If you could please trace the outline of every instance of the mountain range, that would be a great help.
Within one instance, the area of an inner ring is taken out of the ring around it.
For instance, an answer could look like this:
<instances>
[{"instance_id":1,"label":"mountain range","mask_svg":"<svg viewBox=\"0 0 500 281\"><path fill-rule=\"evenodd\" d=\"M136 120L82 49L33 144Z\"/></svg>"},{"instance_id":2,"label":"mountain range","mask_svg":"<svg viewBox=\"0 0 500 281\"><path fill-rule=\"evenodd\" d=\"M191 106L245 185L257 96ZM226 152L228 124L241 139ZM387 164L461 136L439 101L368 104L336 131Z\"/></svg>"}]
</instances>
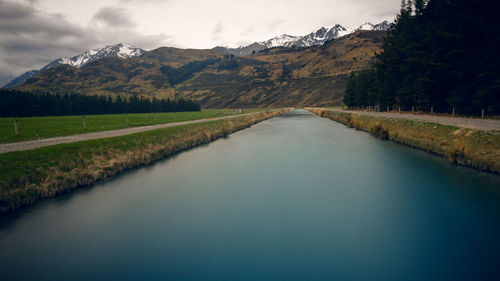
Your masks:
<instances>
[{"instance_id":1,"label":"mountain range","mask_svg":"<svg viewBox=\"0 0 500 281\"><path fill-rule=\"evenodd\" d=\"M378 24L366 23L356 28L347 28L337 24L329 27L323 27L312 33L302 36L295 36L284 34L262 42L256 42L246 46L241 46L237 48L215 47L213 50L238 56L243 56L266 49L278 47L307 47L321 45L328 41L347 35L360 30L387 30L390 25L388 21L384 21ZM21 85L30 78L45 70L56 67L60 65L68 65L79 68L89 63L105 58L113 57L122 58L128 58L144 54L145 50L123 43L112 45L90 50L76 56L60 58L55 60L38 70L30 70L17 77L6 84L2 88L9 88Z\"/></svg>"},{"instance_id":2,"label":"mountain range","mask_svg":"<svg viewBox=\"0 0 500 281\"><path fill-rule=\"evenodd\" d=\"M213 49L184 49L163 47L127 58L109 57L90 62L79 68L64 64L44 70L21 85L12 89L23 91L58 94L72 93L76 94L130 97L134 96L148 98L186 98L194 100L204 108L233 108L299 106L327 106L341 104L350 72L368 68L373 62L375 54L380 52L385 31L357 31L317 46L303 47L274 47L245 56L238 56L222 53Z\"/></svg>"},{"instance_id":3,"label":"mountain range","mask_svg":"<svg viewBox=\"0 0 500 281\"><path fill-rule=\"evenodd\" d=\"M368 22L355 28L345 27L338 24L321 28L304 36L295 36L284 34L277 36L266 41L259 42L255 42L249 45L232 48L223 47L219 46L214 48L215 50L239 56L243 56L266 49L276 47L308 47L321 45L328 41L333 40L360 30L368 30L385 31L389 29L390 24L387 20L377 24L373 24Z\"/></svg>"}]
</instances>

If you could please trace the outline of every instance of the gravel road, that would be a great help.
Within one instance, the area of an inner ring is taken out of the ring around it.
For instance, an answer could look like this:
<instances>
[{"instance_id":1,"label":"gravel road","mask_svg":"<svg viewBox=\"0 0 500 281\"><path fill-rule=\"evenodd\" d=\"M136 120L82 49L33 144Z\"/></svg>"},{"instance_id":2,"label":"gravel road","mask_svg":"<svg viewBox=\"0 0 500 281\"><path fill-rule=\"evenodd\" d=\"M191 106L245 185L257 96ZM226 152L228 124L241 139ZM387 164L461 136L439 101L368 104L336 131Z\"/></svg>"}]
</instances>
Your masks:
<instances>
[{"instance_id":1,"label":"gravel road","mask_svg":"<svg viewBox=\"0 0 500 281\"><path fill-rule=\"evenodd\" d=\"M331 109L324 109L326 110L343 112L356 114L394 118L417 120L437 123L445 125L449 125L468 128L483 130L500 130L500 120L488 119L469 118L459 117L455 117L432 115L427 115L404 113L378 112L356 111L345 110Z\"/></svg>"},{"instance_id":2,"label":"gravel road","mask_svg":"<svg viewBox=\"0 0 500 281\"><path fill-rule=\"evenodd\" d=\"M67 136L48 138L36 140L4 144L0 144L0 154L15 151L19 151L33 149L48 146L66 143L70 143L88 140L115 137L164 128L205 122L232 118L261 113L259 111L254 113L250 113L235 115L220 117L203 119L188 121L161 124L129 128L116 130L97 132Z\"/></svg>"}]
</instances>

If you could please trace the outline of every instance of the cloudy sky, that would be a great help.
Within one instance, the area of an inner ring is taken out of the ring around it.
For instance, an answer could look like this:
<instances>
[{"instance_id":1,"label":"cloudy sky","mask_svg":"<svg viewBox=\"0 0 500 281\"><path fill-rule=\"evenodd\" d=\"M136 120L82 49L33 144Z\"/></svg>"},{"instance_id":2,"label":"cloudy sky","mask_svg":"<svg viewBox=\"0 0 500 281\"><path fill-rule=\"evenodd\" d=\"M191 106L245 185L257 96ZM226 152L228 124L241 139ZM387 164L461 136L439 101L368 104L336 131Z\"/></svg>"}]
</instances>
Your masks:
<instances>
[{"instance_id":1,"label":"cloudy sky","mask_svg":"<svg viewBox=\"0 0 500 281\"><path fill-rule=\"evenodd\" d=\"M218 45L234 47L258 41L263 41L280 34L303 35L311 32L323 26L338 24L346 26L358 26L366 21L376 23L386 20L393 20L399 9L400 0L223 0L26 0L0 0L0 86L30 69L38 69L58 57L73 56L86 50L120 42L125 42L148 50L163 46L169 46L185 48L211 48Z\"/></svg>"}]
</instances>

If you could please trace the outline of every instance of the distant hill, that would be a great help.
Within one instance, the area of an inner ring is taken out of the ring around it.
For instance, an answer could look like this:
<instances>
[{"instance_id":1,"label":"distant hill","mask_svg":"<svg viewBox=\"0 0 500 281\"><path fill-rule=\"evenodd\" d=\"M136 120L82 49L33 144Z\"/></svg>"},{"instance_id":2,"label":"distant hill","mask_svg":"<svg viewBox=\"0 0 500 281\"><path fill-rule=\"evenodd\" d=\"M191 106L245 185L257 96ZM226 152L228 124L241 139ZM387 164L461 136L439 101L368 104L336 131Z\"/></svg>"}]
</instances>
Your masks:
<instances>
[{"instance_id":1,"label":"distant hill","mask_svg":"<svg viewBox=\"0 0 500 281\"><path fill-rule=\"evenodd\" d=\"M122 59L110 57L91 62L79 68L64 64L43 71L14 89L29 91L49 91L56 94L68 93L130 96L183 97L194 99L204 108L278 106L334 105L341 103L348 75L352 71L364 69L373 61L375 52L381 52L381 44L386 31L358 31L347 36L328 41L324 45L307 47L277 47L266 49L252 55L238 57L213 50L179 49L165 47L146 52L139 56Z\"/></svg>"}]
</instances>

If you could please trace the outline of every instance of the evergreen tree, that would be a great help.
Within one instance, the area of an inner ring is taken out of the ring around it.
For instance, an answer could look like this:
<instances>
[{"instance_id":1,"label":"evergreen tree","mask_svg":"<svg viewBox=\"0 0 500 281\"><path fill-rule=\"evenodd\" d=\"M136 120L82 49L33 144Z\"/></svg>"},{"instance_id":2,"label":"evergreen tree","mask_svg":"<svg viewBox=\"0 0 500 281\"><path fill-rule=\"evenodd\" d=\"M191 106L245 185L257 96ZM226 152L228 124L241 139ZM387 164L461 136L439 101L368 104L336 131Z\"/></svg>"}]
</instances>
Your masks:
<instances>
[{"instance_id":1,"label":"evergreen tree","mask_svg":"<svg viewBox=\"0 0 500 281\"><path fill-rule=\"evenodd\" d=\"M97 96L86 96L74 94L54 95L46 93L39 94L10 90L0 90L0 116L5 117L44 116L79 115L102 114L131 113L168 112L193 111L197 111L201 110L199 105L190 100L182 99L174 100L166 99L158 100L154 98L150 99L143 97L139 98L135 96L125 99L120 96L113 100L111 97Z\"/></svg>"},{"instance_id":2,"label":"evergreen tree","mask_svg":"<svg viewBox=\"0 0 500 281\"><path fill-rule=\"evenodd\" d=\"M351 75L346 93L346 104L352 106L372 105L395 106L415 106L424 110L429 110L431 106L437 111L450 113L453 107L461 114L480 114L482 107L489 114L500 114L500 72L498 67L500 60L497 50L500 45L500 29L497 24L495 12L499 9L499 2L491 0L482 1L448 0L420 0L408 1L402 0L401 10L383 42L383 52L376 56L376 60L370 75L365 74ZM372 87L362 93L358 92L360 79Z\"/></svg>"}]
</instances>

